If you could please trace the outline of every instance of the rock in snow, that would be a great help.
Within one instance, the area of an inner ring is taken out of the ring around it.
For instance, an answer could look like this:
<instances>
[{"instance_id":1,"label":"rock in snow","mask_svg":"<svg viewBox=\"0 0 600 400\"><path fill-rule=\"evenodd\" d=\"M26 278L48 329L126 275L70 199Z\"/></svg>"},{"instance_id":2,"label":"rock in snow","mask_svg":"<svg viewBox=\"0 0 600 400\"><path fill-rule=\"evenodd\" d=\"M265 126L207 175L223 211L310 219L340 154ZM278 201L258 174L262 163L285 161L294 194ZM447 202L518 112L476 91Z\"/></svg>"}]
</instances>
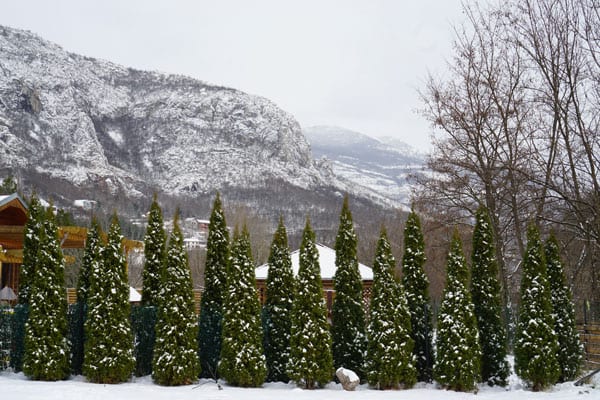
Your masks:
<instances>
[{"instance_id":1,"label":"rock in snow","mask_svg":"<svg viewBox=\"0 0 600 400\"><path fill-rule=\"evenodd\" d=\"M356 387L360 384L360 379L354 371L341 367L336 370L336 375L342 385L343 389L349 391L354 391Z\"/></svg>"}]
</instances>

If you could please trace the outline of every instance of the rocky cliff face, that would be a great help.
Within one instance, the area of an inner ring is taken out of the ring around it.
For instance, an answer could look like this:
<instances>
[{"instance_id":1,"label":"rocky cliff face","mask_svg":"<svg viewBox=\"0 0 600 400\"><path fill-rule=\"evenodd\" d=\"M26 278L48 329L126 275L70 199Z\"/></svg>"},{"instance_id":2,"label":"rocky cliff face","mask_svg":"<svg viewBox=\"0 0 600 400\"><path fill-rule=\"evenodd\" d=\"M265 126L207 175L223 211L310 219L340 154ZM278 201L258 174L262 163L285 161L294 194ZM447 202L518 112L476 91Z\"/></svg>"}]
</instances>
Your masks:
<instances>
[{"instance_id":1,"label":"rocky cliff face","mask_svg":"<svg viewBox=\"0 0 600 400\"><path fill-rule=\"evenodd\" d=\"M173 195L200 192L210 192L222 187L258 187L270 180L282 180L306 189L332 184L331 177L316 167L307 142L294 118L266 99L185 77L133 70L104 61L73 54L28 32L0 27L0 142L1 168L28 176L34 171L41 177L60 180L78 187L96 190L122 191L133 198L155 188Z\"/></svg>"}]
</instances>

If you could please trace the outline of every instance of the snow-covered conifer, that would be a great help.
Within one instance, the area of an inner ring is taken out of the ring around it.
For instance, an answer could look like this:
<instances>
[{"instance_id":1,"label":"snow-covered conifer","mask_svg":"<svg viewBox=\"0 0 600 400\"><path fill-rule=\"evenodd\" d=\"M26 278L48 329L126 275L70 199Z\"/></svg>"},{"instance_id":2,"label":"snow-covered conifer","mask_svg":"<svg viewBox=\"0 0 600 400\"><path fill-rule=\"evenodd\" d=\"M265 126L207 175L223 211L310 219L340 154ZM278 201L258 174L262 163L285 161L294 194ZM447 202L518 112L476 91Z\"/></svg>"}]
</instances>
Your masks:
<instances>
[{"instance_id":1,"label":"snow-covered conifer","mask_svg":"<svg viewBox=\"0 0 600 400\"><path fill-rule=\"evenodd\" d=\"M491 385L497 385L506 386L510 370L506 358L507 354L506 333L501 317L500 286L498 276L498 266L495 254L494 241L492 237L491 225L488 213L484 207L480 207L476 214L476 223L473 234L471 291L477 320L482 355L481 360L481 380Z\"/></svg>"},{"instance_id":2,"label":"snow-covered conifer","mask_svg":"<svg viewBox=\"0 0 600 400\"><path fill-rule=\"evenodd\" d=\"M83 371L84 375L89 381L97 383L117 383L127 381L131 377L135 363L133 352L133 338L130 321L129 287L127 281L126 261L123 253L122 236L118 219L115 213L110 227L106 246L102 251L103 262L95 264L90 276L90 291L88 297L88 308L85 323L85 332L86 338Z\"/></svg>"},{"instance_id":3,"label":"snow-covered conifer","mask_svg":"<svg viewBox=\"0 0 600 400\"><path fill-rule=\"evenodd\" d=\"M205 266L204 289L202 294L199 324L199 353L201 365L201 377L210 378L217 378L217 367L221 350L222 316L222 309L225 292L229 257L229 235L219 193L217 193L210 218L207 242L207 249Z\"/></svg>"},{"instance_id":4,"label":"snow-covered conifer","mask_svg":"<svg viewBox=\"0 0 600 400\"><path fill-rule=\"evenodd\" d=\"M449 389L459 391L469 391L473 390L480 378L480 365L481 355L476 318L469 290L469 274L460 239L456 230L452 239L447 262L447 275L445 288L438 318L436 345L437 349L436 360L434 367L434 377L440 384Z\"/></svg>"},{"instance_id":5,"label":"snow-covered conifer","mask_svg":"<svg viewBox=\"0 0 600 400\"><path fill-rule=\"evenodd\" d=\"M424 241L419 218L415 211L411 209L404 231L404 252L402 260L403 283L411 318L411 337L414 342L413 353L416 357L417 381L429 382L433 379L432 371L434 360L432 313L429 292L429 281L423 269L425 258Z\"/></svg>"},{"instance_id":6,"label":"snow-covered conifer","mask_svg":"<svg viewBox=\"0 0 600 400\"><path fill-rule=\"evenodd\" d=\"M92 271L98 268L102 265L102 260L101 256L102 246L100 239L100 229L97 219L93 218L87 233L84 252L78 278L77 287L77 302L75 311L73 324L75 324L74 333L71 344L72 354L71 358L72 368L72 372L76 374L81 374L83 365L85 333L84 327L87 310L87 304L90 291L90 278Z\"/></svg>"},{"instance_id":7,"label":"snow-covered conifer","mask_svg":"<svg viewBox=\"0 0 600 400\"><path fill-rule=\"evenodd\" d=\"M29 305L30 288L35 274L35 269L38 262L38 251L40 243L40 238L43 228L43 217L44 211L35 193L31 197L27 212L27 221L24 228L23 257L23 262L21 266L19 285L19 294L18 298L19 304Z\"/></svg>"},{"instance_id":8,"label":"snow-covered conifer","mask_svg":"<svg viewBox=\"0 0 600 400\"><path fill-rule=\"evenodd\" d=\"M378 241L373 269L374 277L368 327L367 330L368 342L366 358L367 378L370 385L379 389L393 389L399 387L409 388L413 386L416 381L416 373L413 352L414 343L411 337L410 315L404 291L401 283L396 281L393 275L395 260L392 254L385 229L383 228Z\"/></svg>"},{"instance_id":9,"label":"snow-covered conifer","mask_svg":"<svg viewBox=\"0 0 600 400\"><path fill-rule=\"evenodd\" d=\"M265 357L263 353L260 305L256 289L255 268L252 256L248 230L244 227L241 234L235 233L231 250L231 261L228 272L227 288L224 303L222 336L221 357L219 365L219 374L231 385L246 387L259 387L264 383L266 375L266 368Z\"/></svg>"},{"instance_id":10,"label":"snow-covered conifer","mask_svg":"<svg viewBox=\"0 0 600 400\"><path fill-rule=\"evenodd\" d=\"M558 242L552 232L545 244L545 254L547 265L548 278L551 292L551 297L555 330L559 344L558 359L561 373L558 380L563 382L574 379L578 374L581 368L583 352L582 345L575 324L575 311L572 299L572 292L566 281L560 256Z\"/></svg>"},{"instance_id":11,"label":"snow-covered conifer","mask_svg":"<svg viewBox=\"0 0 600 400\"><path fill-rule=\"evenodd\" d=\"M517 327L514 352L515 356L515 371L519 377L528 383L534 391L542 390L549 385L555 384L560 376L560 368L557 357L558 344L552 312L552 304L550 287L547 277L547 270L544 252L538 228L534 225L530 225L527 234L527 246L522 265L523 274L521 284L521 293L519 307L519 315Z\"/></svg>"},{"instance_id":12,"label":"snow-covered conifer","mask_svg":"<svg viewBox=\"0 0 600 400\"><path fill-rule=\"evenodd\" d=\"M262 315L263 319L264 336L263 340L267 369L267 380L288 382L287 365L289 361L290 347L291 315L293 300L294 277L286 230L282 217L280 217L278 227L274 235L268 260L269 268L266 283L266 300Z\"/></svg>"},{"instance_id":13,"label":"snow-covered conifer","mask_svg":"<svg viewBox=\"0 0 600 400\"><path fill-rule=\"evenodd\" d=\"M166 235L164 230L162 210L159 205L155 193L148 215L148 223L144 239L144 250L145 262L142 274L143 283L142 300L142 305L149 306L156 306L160 303L159 298L163 283L162 275L164 271L164 267L166 240Z\"/></svg>"},{"instance_id":14,"label":"snow-covered conifer","mask_svg":"<svg viewBox=\"0 0 600 400\"><path fill-rule=\"evenodd\" d=\"M161 275L162 284L161 293L153 299L158 299L157 321L155 327L156 339L153 357L152 374L153 379L157 384L170 386L190 384L197 379L199 372L199 362L197 348L198 325L195 310L192 279L181 231L178 222L178 213L176 212L168 246L164 271Z\"/></svg>"},{"instance_id":15,"label":"snow-covered conifer","mask_svg":"<svg viewBox=\"0 0 600 400\"><path fill-rule=\"evenodd\" d=\"M299 262L299 270L295 285L296 289L292 311L292 321L290 345L290 360L288 366L288 373L291 379L309 390L319 385L323 386L333 378L333 361L331 349L331 338L323 294L320 270L319 255L315 242L315 235L307 218L300 249Z\"/></svg>"},{"instance_id":16,"label":"snow-covered conifer","mask_svg":"<svg viewBox=\"0 0 600 400\"><path fill-rule=\"evenodd\" d=\"M23 363L23 372L32 379L53 381L67 378L70 370L69 357L69 350L66 293L64 285L64 260L60 246L52 208L49 207L41 230L35 267L29 289L29 316L25 329L25 351Z\"/></svg>"},{"instance_id":17,"label":"snow-covered conifer","mask_svg":"<svg viewBox=\"0 0 600 400\"><path fill-rule=\"evenodd\" d=\"M348 195L344 199L335 246L336 256L336 271L333 279L334 289L336 294L332 309L332 349L335 368L343 367L352 370L360 376L364 376L364 356L366 349L365 320L364 312L362 279L358 268L357 249L357 238L353 225L352 217L348 203Z\"/></svg>"}]
</instances>

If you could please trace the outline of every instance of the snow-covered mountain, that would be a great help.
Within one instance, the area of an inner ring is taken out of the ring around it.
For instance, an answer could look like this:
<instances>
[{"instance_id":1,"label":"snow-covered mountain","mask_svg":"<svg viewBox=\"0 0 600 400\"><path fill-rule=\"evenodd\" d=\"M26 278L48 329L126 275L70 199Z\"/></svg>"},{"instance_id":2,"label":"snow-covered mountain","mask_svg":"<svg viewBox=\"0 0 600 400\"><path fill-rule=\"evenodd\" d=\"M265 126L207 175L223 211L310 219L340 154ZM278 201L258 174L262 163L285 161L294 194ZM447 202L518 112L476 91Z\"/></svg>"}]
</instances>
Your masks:
<instances>
[{"instance_id":1,"label":"snow-covered mountain","mask_svg":"<svg viewBox=\"0 0 600 400\"><path fill-rule=\"evenodd\" d=\"M71 204L76 198L97 201L99 207L129 208L135 212L144 211L153 192L173 198L183 207L194 208L198 199L208 199L218 189L228 198L249 205L259 214L276 215L294 212L303 219L310 211L322 211L347 191L357 196L365 204L386 204L386 198L352 186L350 182L335 177L327 163L316 162L296 120L269 100L233 89L209 84L189 77L136 70L105 61L74 54L27 31L0 26L0 176L16 175L24 186L35 187L39 194L51 197L59 204Z\"/></svg>"},{"instance_id":2,"label":"snow-covered mountain","mask_svg":"<svg viewBox=\"0 0 600 400\"><path fill-rule=\"evenodd\" d=\"M410 202L410 185L407 179L409 174L417 173L423 169L425 162L425 155L395 138L388 138L376 139L360 133L343 128L331 126L314 126L304 128L303 131L310 143L315 157L330 160L331 167L334 174L343 180L351 183L355 190L367 191L385 198L393 205L407 207Z\"/></svg>"}]
</instances>

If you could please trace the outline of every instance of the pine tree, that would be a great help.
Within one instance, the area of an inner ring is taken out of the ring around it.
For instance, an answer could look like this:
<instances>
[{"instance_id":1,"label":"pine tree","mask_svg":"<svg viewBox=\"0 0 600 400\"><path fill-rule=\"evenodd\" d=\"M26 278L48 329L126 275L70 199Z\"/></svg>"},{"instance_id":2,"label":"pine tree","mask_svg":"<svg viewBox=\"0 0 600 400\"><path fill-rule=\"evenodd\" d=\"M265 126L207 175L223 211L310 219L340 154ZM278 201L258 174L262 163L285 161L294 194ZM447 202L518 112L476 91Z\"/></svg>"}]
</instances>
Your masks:
<instances>
[{"instance_id":1,"label":"pine tree","mask_svg":"<svg viewBox=\"0 0 600 400\"><path fill-rule=\"evenodd\" d=\"M402 285L394 279L393 272L395 262L387 237L386 231L383 227L377 245L376 254L373 268L374 278L368 328L367 327L368 342L366 359L367 379L370 385L379 389L393 389L401 386L405 388L412 387L416 381L416 373L413 352L414 343L410 336L411 329L410 322L410 315L406 298Z\"/></svg>"},{"instance_id":2,"label":"pine tree","mask_svg":"<svg viewBox=\"0 0 600 400\"><path fill-rule=\"evenodd\" d=\"M272 242L268 262L269 268L266 283L266 301L263 311L264 347L267 369L267 380L288 382L287 365L289 361L290 349L291 313L293 302L293 292L294 280L291 257L288 245L287 233L281 216Z\"/></svg>"},{"instance_id":3,"label":"pine tree","mask_svg":"<svg viewBox=\"0 0 600 400\"><path fill-rule=\"evenodd\" d=\"M560 256L558 242L552 232L545 245L545 254L547 265L547 270L551 293L551 299L553 311L554 324L554 329L557 334L559 349L557 355L561 373L558 380L562 382L574 379L578 374L581 369L583 350L575 324L575 311L570 287L567 285Z\"/></svg>"},{"instance_id":4,"label":"pine tree","mask_svg":"<svg viewBox=\"0 0 600 400\"><path fill-rule=\"evenodd\" d=\"M507 354L506 345L507 337L501 317L501 311L500 288L498 276L498 266L495 254L494 241L492 237L491 224L487 210L481 206L476 215L476 223L473 235L472 266L472 283L471 290L477 321L482 355L481 360L481 380L491 385L506 386L510 370L506 358Z\"/></svg>"},{"instance_id":5,"label":"pine tree","mask_svg":"<svg viewBox=\"0 0 600 400\"><path fill-rule=\"evenodd\" d=\"M25 329L25 351L23 365L24 374L32 379L53 381L67 378L70 370L69 359L69 343L67 337L68 330L66 292L64 285L64 261L58 238L57 228L54 221L53 207L49 207L40 235L37 257L37 262L32 278L29 295L29 317Z\"/></svg>"},{"instance_id":6,"label":"pine tree","mask_svg":"<svg viewBox=\"0 0 600 400\"><path fill-rule=\"evenodd\" d=\"M434 354L433 347L433 332L431 304L429 294L429 281L423 269L425 258L424 241L419 218L415 211L411 209L404 231L404 252L402 260L403 279L402 280L411 317L411 337L415 343L413 353L416 358L417 380L430 383L433 377Z\"/></svg>"},{"instance_id":7,"label":"pine tree","mask_svg":"<svg viewBox=\"0 0 600 400\"><path fill-rule=\"evenodd\" d=\"M550 288L547 277L547 267L538 228L531 224L527 233L527 246L522 265L523 274L521 284L521 292L518 319L514 352L515 356L515 372L536 391L541 390L547 386L556 383L560 375L560 368L557 357L558 345L552 313L552 304Z\"/></svg>"},{"instance_id":8,"label":"pine tree","mask_svg":"<svg viewBox=\"0 0 600 400\"><path fill-rule=\"evenodd\" d=\"M229 260L229 235L222 207L219 193L217 193L213 206L209 224L205 269L204 290L202 294L199 324L199 353L201 365L201 377L217 379L217 370L221 349L222 319L222 311L225 293L227 271Z\"/></svg>"},{"instance_id":9,"label":"pine tree","mask_svg":"<svg viewBox=\"0 0 600 400\"><path fill-rule=\"evenodd\" d=\"M474 308L468 288L468 270L460 239L456 230L452 240L447 262L447 275L445 288L438 318L437 338L436 342L437 352L436 362L434 366L434 377L440 384L449 389L457 391L469 391L473 390L480 378L480 365L481 353L479 343L478 331Z\"/></svg>"},{"instance_id":10,"label":"pine tree","mask_svg":"<svg viewBox=\"0 0 600 400\"><path fill-rule=\"evenodd\" d=\"M178 224L178 214L176 212L173 225L173 230L170 236L166 258L162 291L155 299L159 299L158 312L156 324L156 344L153 357L152 376L154 381L159 384L172 386L190 384L197 379L199 372L199 361L197 351L197 340L198 328L194 300L192 279L181 231Z\"/></svg>"},{"instance_id":11,"label":"pine tree","mask_svg":"<svg viewBox=\"0 0 600 400\"><path fill-rule=\"evenodd\" d=\"M219 368L219 374L231 385L246 387L259 387L264 383L266 375L266 365L262 342L262 330L260 312L260 304L256 288L255 268L252 256L248 230L244 227L241 234L235 234L231 250L231 261L228 272L227 290L224 304L222 338L221 357Z\"/></svg>"},{"instance_id":12,"label":"pine tree","mask_svg":"<svg viewBox=\"0 0 600 400\"><path fill-rule=\"evenodd\" d=\"M19 294L18 298L19 304L29 305L30 290L38 261L37 259L40 242L40 238L43 230L43 217L44 211L35 193L31 197L27 213L27 221L24 228L23 257L23 262L21 266L19 286Z\"/></svg>"},{"instance_id":13,"label":"pine tree","mask_svg":"<svg viewBox=\"0 0 600 400\"><path fill-rule=\"evenodd\" d=\"M329 382L333 375L333 361L331 349L331 340L324 301L319 262L319 255L315 243L315 235L311 228L309 219L307 218L300 249L298 274L295 284L296 289L291 317L292 322L290 344L290 360L288 366L288 373L291 379L302 385L307 389L312 389L319 385L323 385Z\"/></svg>"},{"instance_id":14,"label":"pine tree","mask_svg":"<svg viewBox=\"0 0 600 400\"><path fill-rule=\"evenodd\" d=\"M88 304L87 317L85 323L85 353L83 371L88 380L95 383L117 383L126 381L131 377L135 364L133 353L133 337L130 325L129 287L127 281L125 258L123 252L122 237L118 219L115 213L112 220L108 235L107 243L102 252L103 263L96 265L90 276L90 291L88 297Z\"/></svg>"},{"instance_id":15,"label":"pine tree","mask_svg":"<svg viewBox=\"0 0 600 400\"><path fill-rule=\"evenodd\" d=\"M336 272L333 279L334 289L336 294L332 309L332 349L335 368L343 367L354 371L360 376L364 376L364 354L366 350L365 319L363 301L363 294L362 279L358 268L357 249L357 238L353 225L352 217L348 203L348 195L344 199L335 246L336 256Z\"/></svg>"},{"instance_id":16,"label":"pine tree","mask_svg":"<svg viewBox=\"0 0 600 400\"><path fill-rule=\"evenodd\" d=\"M163 282L162 276L164 268L166 235L164 229L162 212L155 193L148 215L148 223L144 240L144 248L145 262L142 276L143 282L142 301L142 305L147 306L155 306L160 303L159 297Z\"/></svg>"},{"instance_id":17,"label":"pine tree","mask_svg":"<svg viewBox=\"0 0 600 400\"><path fill-rule=\"evenodd\" d=\"M90 279L92 272L102 266L102 257L101 259L102 244L100 240L100 229L97 219L93 218L87 233L86 242L77 284L77 301L74 318L75 329L75 333L71 339L72 352L71 361L73 374L82 374L84 355L85 332L84 328L87 310L87 306L90 289Z\"/></svg>"}]
</instances>

